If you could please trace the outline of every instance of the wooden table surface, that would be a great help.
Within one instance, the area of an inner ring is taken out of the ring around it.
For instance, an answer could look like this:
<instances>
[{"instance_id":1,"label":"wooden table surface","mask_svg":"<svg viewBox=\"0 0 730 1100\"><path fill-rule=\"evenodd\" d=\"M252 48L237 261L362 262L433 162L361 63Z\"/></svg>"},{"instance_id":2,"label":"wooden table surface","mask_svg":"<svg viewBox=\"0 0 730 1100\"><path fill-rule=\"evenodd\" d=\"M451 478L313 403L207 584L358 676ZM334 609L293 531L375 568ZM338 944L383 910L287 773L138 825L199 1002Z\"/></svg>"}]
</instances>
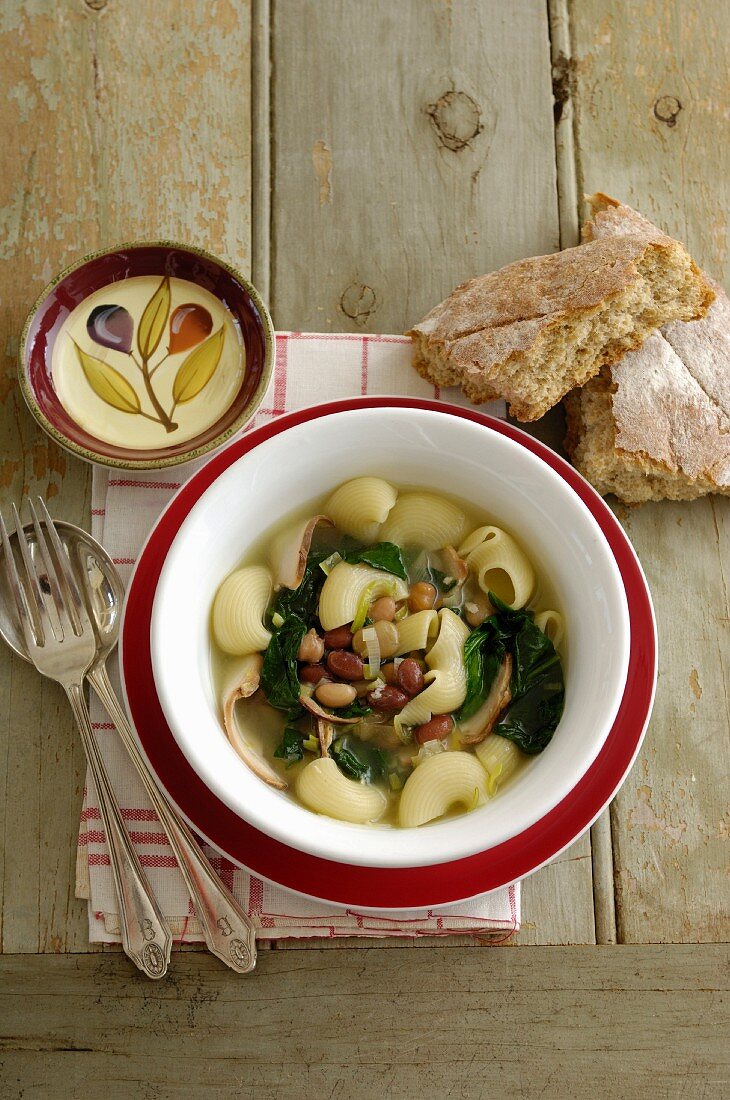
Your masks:
<instances>
[{"instance_id":1,"label":"wooden table surface","mask_svg":"<svg viewBox=\"0 0 730 1100\"><path fill-rule=\"evenodd\" d=\"M720 281L727 274L728 5L708 0L278 0L2 0L0 18L5 93L0 118L0 245L3 367L0 377L0 483L3 505L34 489L51 498L55 514L89 525L90 468L59 450L33 423L15 383L15 357L23 318L47 279L90 249L140 237L171 237L205 246L252 273L279 328L400 333L462 280L513 260L577 242L581 193L601 189L634 205L688 245L696 259ZM508 947L491 949L472 940L337 944L335 949L290 942L262 952L256 974L240 980L202 952L177 953L166 982L152 986L117 951L88 947L85 906L74 898L74 856L85 767L69 709L61 693L3 650L0 654L1 1008L0 1082L3 1096L229 1096L255 1097L728 1096L722 991L728 979L727 831L730 501L708 499L616 510L643 562L655 600L662 645L655 715L637 763L609 812L563 856L523 885L523 928ZM560 440L560 415L553 414L533 429L553 444Z\"/></svg>"}]
</instances>

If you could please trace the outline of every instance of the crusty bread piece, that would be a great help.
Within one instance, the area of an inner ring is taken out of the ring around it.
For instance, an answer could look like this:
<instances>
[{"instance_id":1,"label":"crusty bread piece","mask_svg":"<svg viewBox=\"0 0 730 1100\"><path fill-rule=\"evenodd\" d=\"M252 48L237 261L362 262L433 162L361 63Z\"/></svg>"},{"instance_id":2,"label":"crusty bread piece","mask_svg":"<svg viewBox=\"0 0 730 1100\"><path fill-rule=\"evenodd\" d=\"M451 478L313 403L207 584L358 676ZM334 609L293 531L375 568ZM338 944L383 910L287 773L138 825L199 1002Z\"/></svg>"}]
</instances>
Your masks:
<instances>
[{"instance_id":1,"label":"crusty bread piece","mask_svg":"<svg viewBox=\"0 0 730 1100\"><path fill-rule=\"evenodd\" d=\"M522 260L460 286L411 330L414 366L428 381L441 386L457 384L475 404L502 396L510 403L510 412L523 422L537 419L571 390L643 343L652 330L671 320L703 317L713 298L712 291L683 246L657 229L639 214L604 196L594 196L594 220L604 213L609 223L603 235L594 235L590 223L582 245L551 255ZM624 231L618 232L620 215L624 214Z\"/></svg>"},{"instance_id":2,"label":"crusty bread piece","mask_svg":"<svg viewBox=\"0 0 730 1100\"><path fill-rule=\"evenodd\" d=\"M661 499L688 500L710 493L730 494L730 299L715 285L716 297L705 318L692 322L672 322L650 336L639 350L635 351L568 396L565 402L568 422L566 447L576 467L602 493L613 493L627 504Z\"/></svg>"}]
</instances>

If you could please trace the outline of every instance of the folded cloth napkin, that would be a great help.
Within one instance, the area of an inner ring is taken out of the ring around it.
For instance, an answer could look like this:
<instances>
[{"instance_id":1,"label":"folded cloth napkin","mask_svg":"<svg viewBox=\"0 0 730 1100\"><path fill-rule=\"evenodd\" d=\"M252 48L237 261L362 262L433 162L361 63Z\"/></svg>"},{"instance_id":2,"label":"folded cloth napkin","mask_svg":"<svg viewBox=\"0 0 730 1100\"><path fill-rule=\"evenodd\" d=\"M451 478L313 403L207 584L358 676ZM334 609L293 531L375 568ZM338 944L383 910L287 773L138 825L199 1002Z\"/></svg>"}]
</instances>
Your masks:
<instances>
[{"instance_id":1,"label":"folded cloth napkin","mask_svg":"<svg viewBox=\"0 0 730 1100\"><path fill-rule=\"evenodd\" d=\"M259 939L358 936L410 936L470 933L497 940L506 938L519 927L519 888L515 886L496 891L476 901L404 914L382 912L374 915L334 907L303 898L241 870L217 852L207 848L210 861L255 923ZM410 341L402 336L283 333L278 335L273 387L248 430L321 399L380 394L440 398L439 392L417 376L410 366ZM96 699L92 696L92 722L134 844L177 941L201 941L203 937L187 889L165 835L115 731ZM92 499L92 532L112 556L124 580L128 579L146 536L176 490L202 465L200 461L160 472L125 473L94 468ZM91 942L119 942L118 905L92 776L87 776L78 845L76 895L88 899L90 938ZM494 415L504 416L504 404L498 401L487 408Z\"/></svg>"}]
</instances>

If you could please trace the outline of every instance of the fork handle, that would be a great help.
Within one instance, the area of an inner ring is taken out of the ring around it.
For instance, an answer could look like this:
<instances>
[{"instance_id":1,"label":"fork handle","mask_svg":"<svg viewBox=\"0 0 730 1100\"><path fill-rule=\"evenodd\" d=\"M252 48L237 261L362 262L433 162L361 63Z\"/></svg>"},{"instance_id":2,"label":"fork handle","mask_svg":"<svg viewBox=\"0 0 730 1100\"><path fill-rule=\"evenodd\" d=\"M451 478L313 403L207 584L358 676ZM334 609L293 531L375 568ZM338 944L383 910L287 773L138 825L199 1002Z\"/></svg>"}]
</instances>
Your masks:
<instances>
[{"instance_id":1,"label":"fork handle","mask_svg":"<svg viewBox=\"0 0 730 1100\"><path fill-rule=\"evenodd\" d=\"M154 979L162 978L167 971L172 945L172 934L164 918L124 826L122 815L91 725L89 714L81 683L63 683L80 731L80 733L97 792L101 815L108 843L111 865L120 905L120 919L123 948L128 956L145 975Z\"/></svg>"},{"instance_id":2,"label":"fork handle","mask_svg":"<svg viewBox=\"0 0 730 1100\"><path fill-rule=\"evenodd\" d=\"M95 665L88 671L87 677L115 725L126 749L143 782L153 806L166 832L191 896L209 950L235 971L245 974L254 968L256 960L255 930L252 923L228 889L223 884L193 837L187 825L160 792L140 751L128 719L118 699L103 665Z\"/></svg>"}]
</instances>

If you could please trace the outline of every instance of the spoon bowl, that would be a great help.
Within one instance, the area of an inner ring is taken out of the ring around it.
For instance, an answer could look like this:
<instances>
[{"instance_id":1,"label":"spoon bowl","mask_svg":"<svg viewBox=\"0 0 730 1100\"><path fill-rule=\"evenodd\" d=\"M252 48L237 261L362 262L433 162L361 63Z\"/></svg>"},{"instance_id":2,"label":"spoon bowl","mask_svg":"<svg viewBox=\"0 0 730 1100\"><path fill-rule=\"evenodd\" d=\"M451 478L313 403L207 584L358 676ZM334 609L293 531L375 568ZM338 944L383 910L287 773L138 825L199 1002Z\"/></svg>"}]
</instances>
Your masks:
<instances>
[{"instance_id":1,"label":"spoon bowl","mask_svg":"<svg viewBox=\"0 0 730 1100\"><path fill-rule=\"evenodd\" d=\"M83 586L96 637L97 647L94 665L104 662L117 644L119 633L124 591L116 566L102 546L86 531L66 521L56 520L54 525L62 542L67 550L74 573ZM17 656L30 663L21 628L14 610L14 602L6 580L5 570L0 570L0 634ZM42 586L46 575L41 553L32 524L28 523L23 528L33 562L37 570ZM17 533L13 532L9 538L14 550L18 544Z\"/></svg>"}]
</instances>

